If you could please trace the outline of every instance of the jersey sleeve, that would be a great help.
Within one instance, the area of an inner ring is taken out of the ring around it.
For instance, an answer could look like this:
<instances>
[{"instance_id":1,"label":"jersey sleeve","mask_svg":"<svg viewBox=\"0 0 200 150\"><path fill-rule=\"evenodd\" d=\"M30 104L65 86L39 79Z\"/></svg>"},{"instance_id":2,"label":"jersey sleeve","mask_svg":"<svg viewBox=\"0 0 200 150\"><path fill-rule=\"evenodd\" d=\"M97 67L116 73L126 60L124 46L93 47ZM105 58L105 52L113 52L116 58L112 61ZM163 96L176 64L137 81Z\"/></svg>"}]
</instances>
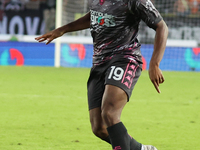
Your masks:
<instances>
[{"instance_id":1,"label":"jersey sleeve","mask_svg":"<svg viewBox=\"0 0 200 150\"><path fill-rule=\"evenodd\" d=\"M132 13L136 15L146 23L149 27L154 29L155 31L156 29L156 24L160 22L162 19L161 15L160 14L156 8L154 6L150 0L130 0L129 3L129 8Z\"/></svg>"}]
</instances>

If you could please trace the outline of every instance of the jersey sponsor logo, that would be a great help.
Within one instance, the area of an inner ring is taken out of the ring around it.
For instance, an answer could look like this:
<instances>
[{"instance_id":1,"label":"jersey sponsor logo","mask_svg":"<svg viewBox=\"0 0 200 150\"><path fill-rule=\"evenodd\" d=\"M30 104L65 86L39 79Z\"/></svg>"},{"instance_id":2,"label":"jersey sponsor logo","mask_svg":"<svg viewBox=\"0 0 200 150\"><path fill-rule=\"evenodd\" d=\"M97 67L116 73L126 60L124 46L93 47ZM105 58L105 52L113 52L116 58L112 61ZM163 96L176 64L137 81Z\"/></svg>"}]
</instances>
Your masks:
<instances>
[{"instance_id":1,"label":"jersey sponsor logo","mask_svg":"<svg viewBox=\"0 0 200 150\"><path fill-rule=\"evenodd\" d=\"M114 16L106 14L108 13L105 14L101 12L91 10L91 21L92 25L99 24L97 25L109 27L115 26L115 23Z\"/></svg>"}]
</instances>

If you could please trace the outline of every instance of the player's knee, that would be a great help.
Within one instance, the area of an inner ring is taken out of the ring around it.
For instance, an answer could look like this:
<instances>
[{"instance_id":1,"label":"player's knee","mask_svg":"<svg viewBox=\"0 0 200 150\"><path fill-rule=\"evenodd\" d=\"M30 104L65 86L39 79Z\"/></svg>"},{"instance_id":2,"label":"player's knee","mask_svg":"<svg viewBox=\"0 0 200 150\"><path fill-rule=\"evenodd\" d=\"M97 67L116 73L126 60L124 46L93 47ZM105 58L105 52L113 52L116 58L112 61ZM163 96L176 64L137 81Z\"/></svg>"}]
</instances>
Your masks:
<instances>
[{"instance_id":1,"label":"player's knee","mask_svg":"<svg viewBox=\"0 0 200 150\"><path fill-rule=\"evenodd\" d=\"M92 127L92 131L94 134L95 135L100 138L102 139L108 136L107 133L107 131L105 127L101 126L97 125L99 126L94 126Z\"/></svg>"},{"instance_id":2,"label":"player's knee","mask_svg":"<svg viewBox=\"0 0 200 150\"><path fill-rule=\"evenodd\" d=\"M101 114L104 121L107 126L109 126L113 125L118 122L119 122L120 118L118 116L115 112L116 111L112 111L111 109L102 109L102 114Z\"/></svg>"}]
</instances>

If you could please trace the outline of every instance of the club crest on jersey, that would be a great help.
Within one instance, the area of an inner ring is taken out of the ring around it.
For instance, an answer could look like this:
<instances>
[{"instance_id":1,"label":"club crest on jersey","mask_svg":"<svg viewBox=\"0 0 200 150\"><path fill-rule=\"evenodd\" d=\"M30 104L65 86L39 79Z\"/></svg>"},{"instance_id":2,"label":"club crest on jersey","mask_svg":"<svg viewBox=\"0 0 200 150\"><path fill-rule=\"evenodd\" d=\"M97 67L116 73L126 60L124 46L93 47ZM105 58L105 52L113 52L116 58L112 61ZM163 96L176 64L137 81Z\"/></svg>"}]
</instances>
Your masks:
<instances>
[{"instance_id":1,"label":"club crest on jersey","mask_svg":"<svg viewBox=\"0 0 200 150\"><path fill-rule=\"evenodd\" d=\"M104 5L102 4L106 1L104 0L99 0L100 5Z\"/></svg>"}]
</instances>

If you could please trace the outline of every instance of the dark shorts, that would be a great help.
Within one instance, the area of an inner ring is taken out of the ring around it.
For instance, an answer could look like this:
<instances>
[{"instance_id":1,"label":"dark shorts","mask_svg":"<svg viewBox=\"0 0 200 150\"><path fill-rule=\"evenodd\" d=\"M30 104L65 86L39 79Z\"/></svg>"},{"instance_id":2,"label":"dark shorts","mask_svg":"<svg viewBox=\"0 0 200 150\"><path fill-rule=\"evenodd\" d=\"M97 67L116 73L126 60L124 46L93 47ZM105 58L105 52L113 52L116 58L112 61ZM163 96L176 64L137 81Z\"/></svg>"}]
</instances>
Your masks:
<instances>
[{"instance_id":1,"label":"dark shorts","mask_svg":"<svg viewBox=\"0 0 200 150\"><path fill-rule=\"evenodd\" d=\"M114 57L112 59L100 65L94 65L91 69L90 76L87 83L88 95L88 100L89 110L93 109L94 108L101 107L102 99L105 88L105 85L113 85L118 87L122 89L126 92L128 99L127 98L128 102L132 92L132 91L140 75L142 70L139 63L137 61L126 58L122 58Z\"/></svg>"}]
</instances>

